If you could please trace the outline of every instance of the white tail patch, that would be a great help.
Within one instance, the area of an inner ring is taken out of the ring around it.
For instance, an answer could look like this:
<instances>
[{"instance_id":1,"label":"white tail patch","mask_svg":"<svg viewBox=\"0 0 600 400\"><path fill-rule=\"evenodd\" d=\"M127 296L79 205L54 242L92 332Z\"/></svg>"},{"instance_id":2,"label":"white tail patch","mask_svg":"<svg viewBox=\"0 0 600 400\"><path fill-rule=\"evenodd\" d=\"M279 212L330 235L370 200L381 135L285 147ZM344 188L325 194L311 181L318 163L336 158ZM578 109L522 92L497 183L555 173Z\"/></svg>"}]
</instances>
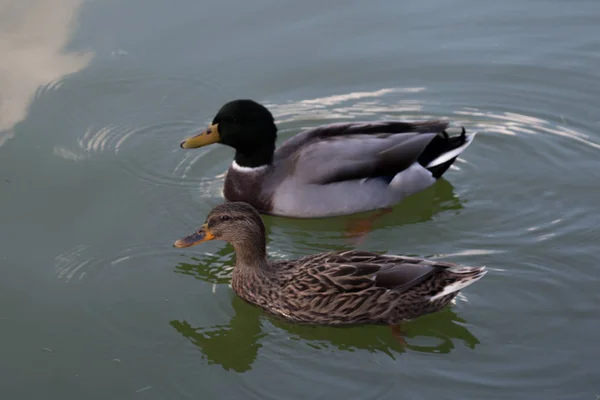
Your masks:
<instances>
[{"instance_id":1,"label":"white tail patch","mask_svg":"<svg viewBox=\"0 0 600 400\"><path fill-rule=\"evenodd\" d=\"M470 285L483 277L487 272L484 267L481 267L478 272L469 267L457 267L449 269L454 273L458 273L459 274L464 273L468 273L475 274L471 276L453 283L447 286L440 292L435 295L430 297L429 301L434 301L442 297L458 291Z\"/></svg>"},{"instance_id":2,"label":"white tail patch","mask_svg":"<svg viewBox=\"0 0 600 400\"><path fill-rule=\"evenodd\" d=\"M452 150L448 152L442 154L430 162L426 167L427 168L433 167L444 163L454 158L464 151L472 142L477 132L472 132L474 133L466 134L465 143L459 147Z\"/></svg>"},{"instance_id":3,"label":"white tail patch","mask_svg":"<svg viewBox=\"0 0 600 400\"><path fill-rule=\"evenodd\" d=\"M485 266L479 267L474 267L464 266L456 265L458 266L453 266L448 268L448 272L449 271L455 274L474 274L478 272L484 272L486 268Z\"/></svg>"}]
</instances>

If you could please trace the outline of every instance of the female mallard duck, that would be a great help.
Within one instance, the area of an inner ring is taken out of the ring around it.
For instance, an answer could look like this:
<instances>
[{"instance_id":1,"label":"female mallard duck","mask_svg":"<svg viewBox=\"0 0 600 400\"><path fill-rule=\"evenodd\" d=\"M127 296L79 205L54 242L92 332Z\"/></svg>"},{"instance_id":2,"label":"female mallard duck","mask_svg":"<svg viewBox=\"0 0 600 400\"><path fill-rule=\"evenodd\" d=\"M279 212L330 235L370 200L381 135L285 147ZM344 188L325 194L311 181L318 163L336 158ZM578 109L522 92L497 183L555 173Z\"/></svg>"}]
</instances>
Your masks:
<instances>
[{"instance_id":1,"label":"female mallard duck","mask_svg":"<svg viewBox=\"0 0 600 400\"><path fill-rule=\"evenodd\" d=\"M236 261L232 279L232 287L241 298L273 314L293 322L328 325L371 324L397 324L401 321L437 311L444 307L457 295L460 290L486 275L485 267L465 267L457 264L391 255L384 255L363 251L345 251L317 254L294 260L271 262L267 260L265 228L258 212L251 205L241 202L226 202L213 209L199 230L176 241L173 246L180 248L187 247L210 240L219 239L231 243L236 253Z\"/></svg>"},{"instance_id":2,"label":"female mallard duck","mask_svg":"<svg viewBox=\"0 0 600 400\"><path fill-rule=\"evenodd\" d=\"M236 149L234 161L227 171L224 187L224 197L229 201L242 201L251 204L261 213L292 217L311 218L349 214L389 207L405 198L430 186L449 168L456 158L472 141L474 134L465 134L464 127L461 136L449 137L445 130L449 124L442 121L407 122L391 121L352 123L339 123L317 127L297 134L275 149L277 130L272 114L263 106L251 100L236 100L223 105L206 131L182 141L181 148L196 148L218 142Z\"/></svg>"}]
</instances>

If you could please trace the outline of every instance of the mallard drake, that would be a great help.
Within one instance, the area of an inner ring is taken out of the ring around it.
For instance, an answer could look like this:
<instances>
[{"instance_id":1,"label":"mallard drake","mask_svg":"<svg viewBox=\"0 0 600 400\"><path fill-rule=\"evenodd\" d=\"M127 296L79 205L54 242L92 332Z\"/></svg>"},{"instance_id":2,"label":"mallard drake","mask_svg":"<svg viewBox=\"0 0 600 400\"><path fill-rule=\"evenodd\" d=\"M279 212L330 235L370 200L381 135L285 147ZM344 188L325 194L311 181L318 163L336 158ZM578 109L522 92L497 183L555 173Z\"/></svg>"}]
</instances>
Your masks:
<instances>
[{"instance_id":1,"label":"mallard drake","mask_svg":"<svg viewBox=\"0 0 600 400\"><path fill-rule=\"evenodd\" d=\"M475 134L466 134L464 127L461 134L451 137L446 132L448 122L438 121L408 122L396 121L337 123L316 127L293 136L276 149L277 128L271 113L266 107L252 100L234 100L221 107L208 129L181 142L180 147L188 149L219 143L235 148L235 157L226 174L223 193L226 200L247 202L255 207L260 213L299 218L315 218L349 214L389 207L435 183L453 163L457 157L473 140Z\"/></svg>"},{"instance_id":2,"label":"mallard drake","mask_svg":"<svg viewBox=\"0 0 600 400\"><path fill-rule=\"evenodd\" d=\"M241 202L227 202L216 207L210 212L201 228L195 232L176 241L173 246L180 248L188 247L206 241L218 239L229 242L235 250L236 261L232 277L232 288L244 300L291 322L324 325L383 324L395 325L404 320L413 318L442 309L457 295L459 290L475 282L486 274L485 267L468 267L446 262L353 250L316 254L293 260L281 261L271 261L267 260L265 228L259 213L249 204Z\"/></svg>"}]
</instances>

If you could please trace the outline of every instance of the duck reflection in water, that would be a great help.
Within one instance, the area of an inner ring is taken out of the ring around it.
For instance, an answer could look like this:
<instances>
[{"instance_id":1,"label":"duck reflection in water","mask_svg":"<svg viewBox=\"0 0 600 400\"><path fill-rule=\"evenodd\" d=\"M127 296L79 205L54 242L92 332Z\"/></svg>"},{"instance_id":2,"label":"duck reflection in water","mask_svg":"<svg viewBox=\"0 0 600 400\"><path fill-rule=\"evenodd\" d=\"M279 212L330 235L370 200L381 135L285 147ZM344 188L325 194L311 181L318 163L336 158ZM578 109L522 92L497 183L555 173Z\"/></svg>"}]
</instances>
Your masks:
<instances>
[{"instance_id":1,"label":"duck reflection in water","mask_svg":"<svg viewBox=\"0 0 600 400\"><path fill-rule=\"evenodd\" d=\"M277 221L277 226L284 228L289 231L298 232L309 232L312 237L318 232L325 232L330 237L341 231L345 239L343 244L357 246L363 243L369 234L377 230L389 227L397 227L431 221L435 215L445 212L458 212L463 208L463 204L455 192L452 184L442 177L436 184L414 195L407 198L401 203L392 207L346 216L342 216L323 219L293 219L269 216L268 220ZM317 242L322 246L322 239Z\"/></svg>"},{"instance_id":2,"label":"duck reflection in water","mask_svg":"<svg viewBox=\"0 0 600 400\"><path fill-rule=\"evenodd\" d=\"M265 332L275 327L282 330L290 338L313 348L325 351L366 351L370 353L383 353L393 359L408 350L427 353L450 353L456 346L456 341L462 341L467 348L474 349L480 342L468 329L464 320L458 317L450 308L407 322L403 325L403 337L409 340L404 345L398 342L391 331L382 326L362 326L341 328L300 325L291 324L265 314L261 310L246 303L235 295L231 301L232 315L229 323L207 327L195 327L184 320L171 320L170 325L199 349L210 364L218 364L226 370L241 373L251 370L254 363L263 344L268 345L269 340Z\"/></svg>"}]
</instances>

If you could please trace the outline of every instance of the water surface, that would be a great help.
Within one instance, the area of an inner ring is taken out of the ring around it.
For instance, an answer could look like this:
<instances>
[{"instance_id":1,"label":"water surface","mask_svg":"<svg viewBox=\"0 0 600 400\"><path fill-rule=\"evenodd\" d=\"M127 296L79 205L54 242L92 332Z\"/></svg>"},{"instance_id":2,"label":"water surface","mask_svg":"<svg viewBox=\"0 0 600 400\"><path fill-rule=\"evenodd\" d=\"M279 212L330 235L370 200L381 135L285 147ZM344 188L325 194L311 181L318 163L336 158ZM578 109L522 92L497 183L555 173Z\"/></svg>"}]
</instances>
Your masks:
<instances>
[{"instance_id":1,"label":"water surface","mask_svg":"<svg viewBox=\"0 0 600 400\"><path fill-rule=\"evenodd\" d=\"M371 2L179 1L0 0L0 346L0 387L3 399L354 398L358 399L507 398L595 399L600 390L597 380L599 349L597 246L599 237L600 120L597 101L600 94L600 3L593 1L526 0L491 3L468 0L401 3L385 0ZM272 318L237 298L229 287L233 250L219 241L184 250L170 247L175 239L200 225L209 210L221 202L222 176L232 158L232 149L220 146L183 152L178 141L206 126L222 103L237 98L252 98L267 105L277 117L281 141L308 127L337 121L444 118L481 134L439 183L395 207L358 243L344 229L355 216L320 220L265 219L270 236L268 246L273 257L282 258L353 247L488 266L490 274L463 292L455 306L406 324L407 348L399 345L386 327L326 328L298 327Z\"/></svg>"}]
</instances>

